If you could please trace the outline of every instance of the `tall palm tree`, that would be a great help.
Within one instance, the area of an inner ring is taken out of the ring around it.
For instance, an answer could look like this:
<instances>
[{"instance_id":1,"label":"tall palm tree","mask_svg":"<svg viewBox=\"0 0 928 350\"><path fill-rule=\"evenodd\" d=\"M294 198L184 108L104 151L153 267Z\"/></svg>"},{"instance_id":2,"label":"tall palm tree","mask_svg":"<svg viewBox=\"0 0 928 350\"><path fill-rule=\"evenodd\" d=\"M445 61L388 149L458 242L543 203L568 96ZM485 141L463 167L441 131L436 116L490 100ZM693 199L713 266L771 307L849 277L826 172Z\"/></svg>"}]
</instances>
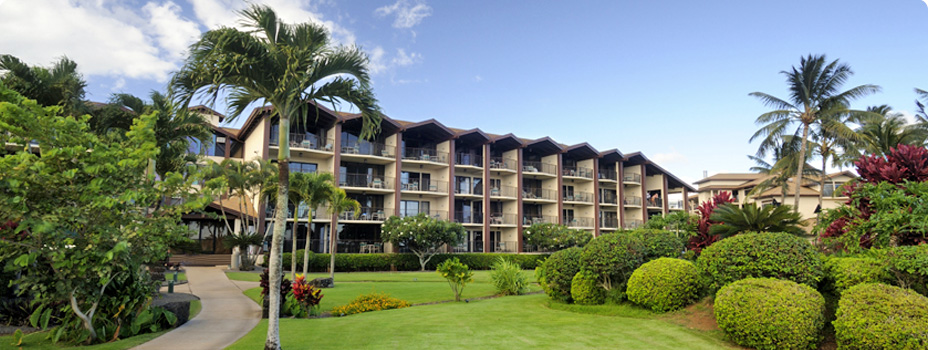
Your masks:
<instances>
[{"instance_id":1,"label":"tall palm tree","mask_svg":"<svg viewBox=\"0 0 928 350\"><path fill-rule=\"evenodd\" d=\"M749 195L755 195L763 192L770 188L779 187L781 190L781 203L785 203L787 195L789 182L795 174L800 144L800 138L790 135L784 135L773 145L767 145L770 149L759 151L759 154L772 153L773 163L769 163L761 156L748 156L751 160L755 162L755 166L750 168L751 171L763 174L770 176L754 187L749 193ZM818 170L811 167L804 167L803 175L808 176L819 174ZM806 159L810 158L807 154Z\"/></svg>"},{"instance_id":2,"label":"tall palm tree","mask_svg":"<svg viewBox=\"0 0 928 350\"><path fill-rule=\"evenodd\" d=\"M378 130L381 116L377 102L370 87L366 55L357 47L333 47L323 25L312 23L287 24L281 21L273 10L267 6L253 5L240 13L247 30L225 27L208 31L191 47L189 56L170 84L172 90L186 105L195 95L205 97L212 106L220 94L227 94L230 107L230 119L234 119L255 103L261 102L273 106L270 118L280 118L280 145L278 154L279 184L277 199L277 208L286 208L289 180L289 129L292 121L307 118L316 107L309 102L328 103L335 107L342 101L361 111L363 122L362 138L371 138ZM266 349L279 349L279 292L281 277L281 244L286 222L286 211L280 210L275 216L272 244L269 264L270 302L273 306L270 310Z\"/></svg>"},{"instance_id":3,"label":"tall palm tree","mask_svg":"<svg viewBox=\"0 0 928 350\"><path fill-rule=\"evenodd\" d=\"M304 253L302 271L305 275L308 271L308 264L312 227L313 213L318 207L327 203L334 189L334 176L330 173L305 173L307 178L303 181L304 187L302 191L304 196L302 199L304 204L308 206L307 215L308 228L304 246Z\"/></svg>"},{"instance_id":4,"label":"tall palm tree","mask_svg":"<svg viewBox=\"0 0 928 350\"><path fill-rule=\"evenodd\" d=\"M89 110L84 102L86 83L77 71L77 64L66 57L62 57L49 68L28 65L12 55L0 55L0 81L13 90L28 98L36 100L38 104L45 106L62 106L63 114L73 116L87 114Z\"/></svg>"},{"instance_id":5,"label":"tall palm tree","mask_svg":"<svg viewBox=\"0 0 928 350\"><path fill-rule=\"evenodd\" d=\"M926 138L926 129L916 124L908 124L903 114L895 112L886 105L868 107L867 111L872 113L855 120L859 125L856 131L860 137L859 148L866 154L875 154L884 156L890 153L890 149L902 144L913 145L924 145Z\"/></svg>"},{"instance_id":6,"label":"tall palm tree","mask_svg":"<svg viewBox=\"0 0 928 350\"><path fill-rule=\"evenodd\" d=\"M821 158L822 163L821 174L818 176L820 189L818 199L818 207L822 208L828 164L830 158L833 165L842 162L841 156L849 152L853 153L856 143L860 141L861 136L848 126L848 122L857 118L862 118L871 114L868 112L861 112L850 110L845 113L841 113L823 114L813 126L813 154L817 153Z\"/></svg>"},{"instance_id":7,"label":"tall palm tree","mask_svg":"<svg viewBox=\"0 0 928 350\"><path fill-rule=\"evenodd\" d=\"M337 248L338 234L337 225L338 227L338 217L344 213L351 213L351 217L356 217L360 210L360 203L353 199L347 197L346 192L340 188L334 188L331 192L328 201L332 216L330 236L330 277L334 280L335 256Z\"/></svg>"},{"instance_id":8,"label":"tall palm tree","mask_svg":"<svg viewBox=\"0 0 928 350\"><path fill-rule=\"evenodd\" d=\"M879 86L868 84L858 86L846 91L840 92L841 87L853 73L848 65L840 63L836 60L828 63L824 55L818 56L810 55L801 59L799 67L792 67L792 71L781 71L787 78L790 94L789 101L761 92L755 92L748 94L759 99L766 105L775 109L760 115L755 122L764 126L751 137L750 141L762 138L762 144L773 144L777 139L786 134L801 135L801 143L797 161L795 194L793 208L798 211L800 187L809 139L812 125L829 116L848 112L847 107L851 101L881 90ZM795 124L799 124L793 133L788 132Z\"/></svg>"}]
</instances>

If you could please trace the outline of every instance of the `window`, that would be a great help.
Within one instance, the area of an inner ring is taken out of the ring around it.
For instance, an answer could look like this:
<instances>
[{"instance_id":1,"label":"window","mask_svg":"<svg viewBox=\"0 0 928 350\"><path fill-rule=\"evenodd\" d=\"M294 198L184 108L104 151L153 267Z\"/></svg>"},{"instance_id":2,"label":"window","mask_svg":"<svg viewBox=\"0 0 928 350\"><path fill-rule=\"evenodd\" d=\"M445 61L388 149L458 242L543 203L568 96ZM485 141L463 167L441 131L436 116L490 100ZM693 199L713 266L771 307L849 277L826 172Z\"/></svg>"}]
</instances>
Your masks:
<instances>
[{"instance_id":1,"label":"window","mask_svg":"<svg viewBox=\"0 0 928 350\"><path fill-rule=\"evenodd\" d=\"M573 222L574 216L574 210L572 209L563 209L563 213L564 221L565 224L570 224L572 220Z\"/></svg>"},{"instance_id":2,"label":"window","mask_svg":"<svg viewBox=\"0 0 928 350\"><path fill-rule=\"evenodd\" d=\"M317 172L317 164L312 163L289 162L289 168L290 172L313 173Z\"/></svg>"},{"instance_id":3,"label":"window","mask_svg":"<svg viewBox=\"0 0 928 350\"><path fill-rule=\"evenodd\" d=\"M844 183L836 182L829 182L824 184L823 195L829 197L842 196L840 188Z\"/></svg>"},{"instance_id":4,"label":"window","mask_svg":"<svg viewBox=\"0 0 928 350\"><path fill-rule=\"evenodd\" d=\"M412 201L404 200L400 202L400 217L412 216L416 216L420 213L424 213L429 215L430 207L430 202L426 201Z\"/></svg>"},{"instance_id":5,"label":"window","mask_svg":"<svg viewBox=\"0 0 928 350\"><path fill-rule=\"evenodd\" d=\"M428 189L429 184L430 180L430 174L426 173L406 172L405 171L401 173L401 184L405 187L410 184L416 184L418 189Z\"/></svg>"},{"instance_id":6,"label":"window","mask_svg":"<svg viewBox=\"0 0 928 350\"><path fill-rule=\"evenodd\" d=\"M563 189L563 194L566 200L573 200L574 198L574 186L564 185L562 189Z\"/></svg>"}]
</instances>

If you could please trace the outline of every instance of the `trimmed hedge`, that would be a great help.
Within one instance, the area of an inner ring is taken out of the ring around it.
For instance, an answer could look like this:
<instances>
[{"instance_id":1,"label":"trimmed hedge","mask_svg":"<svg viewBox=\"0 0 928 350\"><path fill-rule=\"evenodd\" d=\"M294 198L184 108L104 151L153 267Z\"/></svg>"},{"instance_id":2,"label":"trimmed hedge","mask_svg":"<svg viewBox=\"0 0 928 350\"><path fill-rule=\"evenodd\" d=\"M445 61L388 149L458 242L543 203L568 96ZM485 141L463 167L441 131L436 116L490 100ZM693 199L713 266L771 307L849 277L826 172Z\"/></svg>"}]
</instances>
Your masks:
<instances>
[{"instance_id":1,"label":"trimmed hedge","mask_svg":"<svg viewBox=\"0 0 928 350\"><path fill-rule=\"evenodd\" d=\"M582 249L577 247L573 247L552 253L536 271L536 276L540 284L548 296L553 299L567 302L571 302L571 284L574 277L580 270L580 260Z\"/></svg>"},{"instance_id":2,"label":"trimmed hedge","mask_svg":"<svg viewBox=\"0 0 928 350\"><path fill-rule=\"evenodd\" d=\"M721 240L704 249L697 261L697 267L701 275L708 279L708 290L713 293L726 284L746 278L774 278L792 281L816 287L823 277L821 254L809 242L802 238L786 233L745 233Z\"/></svg>"},{"instance_id":3,"label":"trimmed hedge","mask_svg":"<svg viewBox=\"0 0 928 350\"><path fill-rule=\"evenodd\" d=\"M822 338L822 329L825 323L825 300L819 292L808 286L790 281L767 278L749 278L726 285L719 291L715 300L714 309L716 320L720 328L737 344L758 349L815 349Z\"/></svg>"},{"instance_id":4,"label":"trimmed hedge","mask_svg":"<svg viewBox=\"0 0 928 350\"><path fill-rule=\"evenodd\" d=\"M386 271L420 271L419 259L413 254L405 254L381 253L379 254L335 254L335 272ZM545 254L463 253L465 254L437 254L426 264L426 270L435 270L438 264L448 259L456 257L463 263L467 265L473 270L489 270L497 258L502 257L512 262L517 263L525 269L533 269L541 264L549 255ZM326 272L329 266L330 258L329 254L309 253L309 267L311 272ZM284 253L282 263L284 270L289 269L292 253ZM297 250L297 269L302 272L303 250Z\"/></svg>"},{"instance_id":5,"label":"trimmed hedge","mask_svg":"<svg viewBox=\"0 0 928 350\"><path fill-rule=\"evenodd\" d=\"M604 304L606 297L606 290L601 287L598 282L596 276L584 271L580 271L573 277L570 289L572 299L574 303L579 304L591 305Z\"/></svg>"},{"instance_id":6,"label":"trimmed hedge","mask_svg":"<svg viewBox=\"0 0 928 350\"><path fill-rule=\"evenodd\" d=\"M624 293L627 281L633 271L642 264L647 250L639 235L623 232L616 232L602 235L594 239L584 247L580 260L582 270L597 276L599 282L608 290L617 290Z\"/></svg>"},{"instance_id":7,"label":"trimmed hedge","mask_svg":"<svg viewBox=\"0 0 928 350\"><path fill-rule=\"evenodd\" d=\"M860 284L846 290L839 302L834 325L838 349L928 349L928 298L909 290L883 284Z\"/></svg>"},{"instance_id":8,"label":"trimmed hedge","mask_svg":"<svg viewBox=\"0 0 928 350\"><path fill-rule=\"evenodd\" d=\"M629 300L644 307L660 312L676 310L691 304L699 298L700 278L694 263L685 260L668 258L660 258L644 264L635 271L629 279L626 293Z\"/></svg>"},{"instance_id":9,"label":"trimmed hedge","mask_svg":"<svg viewBox=\"0 0 928 350\"><path fill-rule=\"evenodd\" d=\"M680 258L685 248L685 241L674 232L666 230L648 229L637 229L628 233L640 237L647 250L643 258L645 262L664 257L671 258Z\"/></svg>"},{"instance_id":10,"label":"trimmed hedge","mask_svg":"<svg viewBox=\"0 0 928 350\"><path fill-rule=\"evenodd\" d=\"M884 265L884 264L877 260L869 258L860 258L846 257L842 258L834 257L829 257L824 260L824 270L823 291L834 292L835 295L839 296L846 290L858 284L871 283L884 283L890 281L892 277Z\"/></svg>"}]
</instances>

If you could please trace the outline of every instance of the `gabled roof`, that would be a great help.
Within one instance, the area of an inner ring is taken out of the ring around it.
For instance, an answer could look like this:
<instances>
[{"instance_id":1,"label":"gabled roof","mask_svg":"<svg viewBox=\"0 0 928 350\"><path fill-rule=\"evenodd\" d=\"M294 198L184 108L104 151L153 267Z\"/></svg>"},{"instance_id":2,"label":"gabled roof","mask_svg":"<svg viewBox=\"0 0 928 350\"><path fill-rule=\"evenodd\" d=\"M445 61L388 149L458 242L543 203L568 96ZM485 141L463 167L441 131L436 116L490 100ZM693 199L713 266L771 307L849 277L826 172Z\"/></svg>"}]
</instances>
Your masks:
<instances>
[{"instance_id":1,"label":"gabled roof","mask_svg":"<svg viewBox=\"0 0 928 350\"><path fill-rule=\"evenodd\" d=\"M599 157L599 152L588 143L584 142L579 144L567 147L564 151L565 156L567 156L573 159L580 160L595 158Z\"/></svg>"},{"instance_id":2,"label":"gabled roof","mask_svg":"<svg viewBox=\"0 0 928 350\"><path fill-rule=\"evenodd\" d=\"M455 134L453 131L434 119L430 119L421 122L405 125L402 129L404 140L412 138L438 142L447 140L452 138Z\"/></svg>"},{"instance_id":3,"label":"gabled roof","mask_svg":"<svg viewBox=\"0 0 928 350\"><path fill-rule=\"evenodd\" d=\"M254 108L240 130L239 137L241 140L245 140L260 120L273 110L273 106L268 105ZM320 104L309 102L306 104L314 106L313 110L318 111L314 123L325 125L331 125L343 119L340 113L331 110Z\"/></svg>"},{"instance_id":4,"label":"gabled roof","mask_svg":"<svg viewBox=\"0 0 928 350\"><path fill-rule=\"evenodd\" d=\"M668 182L668 186L672 188L683 187L690 191L698 191L693 186L680 179L671 173L667 171L646 157L640 152L635 152L627 155L626 154L625 165L645 165L648 174L657 173L667 176Z\"/></svg>"},{"instance_id":5,"label":"gabled roof","mask_svg":"<svg viewBox=\"0 0 928 350\"><path fill-rule=\"evenodd\" d=\"M616 149L612 149L601 152L599 156L601 160L608 163L612 163L617 162L623 160L625 156L620 152Z\"/></svg>"},{"instance_id":6,"label":"gabled roof","mask_svg":"<svg viewBox=\"0 0 928 350\"><path fill-rule=\"evenodd\" d=\"M646 164L650 161L640 152L634 152L625 155L624 165L628 166L632 166Z\"/></svg>"},{"instance_id":7,"label":"gabled roof","mask_svg":"<svg viewBox=\"0 0 928 350\"><path fill-rule=\"evenodd\" d=\"M188 110L199 112L201 113L214 115L219 117L219 122L222 122L226 117L226 116L204 105L196 105L198 106L194 106L188 107Z\"/></svg>"},{"instance_id":8,"label":"gabled roof","mask_svg":"<svg viewBox=\"0 0 928 350\"><path fill-rule=\"evenodd\" d=\"M694 182L694 184L699 184L710 181L751 181L760 178L764 177L764 175L759 173L719 173Z\"/></svg>"},{"instance_id":9,"label":"gabled roof","mask_svg":"<svg viewBox=\"0 0 928 350\"><path fill-rule=\"evenodd\" d=\"M542 156L546 156L558 153L563 151L563 147L549 137L543 137L538 139L530 141L524 144L524 147L527 151L536 153Z\"/></svg>"},{"instance_id":10,"label":"gabled roof","mask_svg":"<svg viewBox=\"0 0 928 350\"><path fill-rule=\"evenodd\" d=\"M385 115L381 114L381 122L380 127L382 135L386 136L394 134L401 130L402 126L399 122ZM354 114L341 114L341 120L344 124L343 128L348 127L361 129L363 120L360 113L356 113Z\"/></svg>"},{"instance_id":11,"label":"gabled roof","mask_svg":"<svg viewBox=\"0 0 928 350\"><path fill-rule=\"evenodd\" d=\"M518 148L524 145L523 141L517 137L510 133L509 134L498 136L492 139L493 148L498 149L502 151L508 151L513 149Z\"/></svg>"},{"instance_id":12,"label":"gabled roof","mask_svg":"<svg viewBox=\"0 0 928 350\"><path fill-rule=\"evenodd\" d=\"M474 128L474 129L456 132L456 138L466 143L471 144L477 144L481 145L486 143L491 140L488 135L478 128Z\"/></svg>"}]
</instances>

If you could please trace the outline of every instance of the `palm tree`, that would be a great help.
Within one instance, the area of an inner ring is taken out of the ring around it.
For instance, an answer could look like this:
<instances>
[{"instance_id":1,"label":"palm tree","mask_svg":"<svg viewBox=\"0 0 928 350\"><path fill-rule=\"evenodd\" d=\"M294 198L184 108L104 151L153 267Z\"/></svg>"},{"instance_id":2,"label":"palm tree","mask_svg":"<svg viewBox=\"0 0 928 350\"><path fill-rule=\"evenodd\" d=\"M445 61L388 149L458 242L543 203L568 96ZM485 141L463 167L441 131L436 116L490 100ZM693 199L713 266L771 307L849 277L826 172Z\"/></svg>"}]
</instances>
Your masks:
<instances>
[{"instance_id":1,"label":"palm tree","mask_svg":"<svg viewBox=\"0 0 928 350\"><path fill-rule=\"evenodd\" d=\"M77 64L66 57L62 57L49 68L35 66L31 67L12 55L0 55L0 81L13 90L30 99L36 100L38 104L45 106L61 106L63 114L73 116L87 114L90 110L84 102L86 83L77 71Z\"/></svg>"},{"instance_id":2,"label":"palm tree","mask_svg":"<svg viewBox=\"0 0 928 350\"><path fill-rule=\"evenodd\" d=\"M302 201L308 206L307 215L308 226L307 234L304 245L304 253L302 271L304 275L308 272L308 263L312 228L313 213L319 206L327 203L334 189L334 176L329 173L305 173L306 177L303 183L305 187L302 189L303 196ZM293 261L296 261L294 256Z\"/></svg>"},{"instance_id":3,"label":"palm tree","mask_svg":"<svg viewBox=\"0 0 928 350\"><path fill-rule=\"evenodd\" d=\"M926 137L926 129L918 125L909 125L902 114L895 112L887 105L867 107L870 114L856 120L860 126L855 130L860 136L859 148L867 154L875 154L883 156L890 154L890 149L902 144L913 145L924 145Z\"/></svg>"},{"instance_id":4,"label":"palm tree","mask_svg":"<svg viewBox=\"0 0 928 350\"><path fill-rule=\"evenodd\" d=\"M848 112L847 107L851 101L879 91L879 86L868 84L858 86L846 91L840 92L841 87L853 73L848 65L839 63L838 60L827 63L824 55L820 56L808 56L802 58L798 68L794 66L791 71L781 71L786 76L790 92L789 101L761 92L754 92L749 95L759 99L767 106L775 109L757 117L756 123L764 126L751 137L750 141L762 138L762 148L767 144L773 144L795 124L799 127L791 134L801 136L801 140L796 172L796 185L793 209L798 211L800 186L810 133L812 125L829 116Z\"/></svg>"},{"instance_id":5,"label":"palm tree","mask_svg":"<svg viewBox=\"0 0 928 350\"><path fill-rule=\"evenodd\" d=\"M821 157L822 164L821 173L818 177L820 189L818 199L818 207L822 208L827 170L828 160L831 159L833 165L844 161L840 159L844 154L849 152L853 153L856 143L860 141L860 135L850 128L847 123L852 120L869 116L870 112L860 112L849 110L845 113L823 114L814 125L813 142L814 151Z\"/></svg>"},{"instance_id":6,"label":"palm tree","mask_svg":"<svg viewBox=\"0 0 928 350\"><path fill-rule=\"evenodd\" d=\"M759 209L755 203L749 203L740 208L736 205L726 204L715 209L710 217L710 220L720 222L720 224L711 226L709 230L709 234L717 234L724 238L747 232L785 232L797 235L804 235L805 233L800 226L801 217L799 213L791 211L788 205L776 206L766 206Z\"/></svg>"},{"instance_id":7,"label":"palm tree","mask_svg":"<svg viewBox=\"0 0 928 350\"><path fill-rule=\"evenodd\" d=\"M761 156L748 156L751 160L755 162L755 166L750 168L751 171L760 173L770 176L758 184L749 192L749 195L756 195L765 191L770 188L779 187L781 190L781 203L785 203L788 190L788 186L797 166L797 162L800 138L789 135L785 135L778 140L775 145L768 145L769 150L761 150L758 154L763 154L768 152L772 153L773 159L773 164L769 163ZM818 170L811 167L804 167L803 175L809 176L819 174Z\"/></svg>"},{"instance_id":8,"label":"palm tree","mask_svg":"<svg viewBox=\"0 0 928 350\"><path fill-rule=\"evenodd\" d=\"M330 236L330 277L334 280L335 256L337 248L338 234L337 225L338 227L338 217L343 213L351 213L352 217L356 217L360 210L360 203L353 199L349 198L344 190L339 188L334 188L331 192L328 201L332 216Z\"/></svg>"},{"instance_id":9,"label":"palm tree","mask_svg":"<svg viewBox=\"0 0 928 350\"><path fill-rule=\"evenodd\" d=\"M370 87L366 55L357 47L333 47L323 25L312 23L287 24L280 21L276 13L267 6L253 5L240 13L248 30L226 27L208 31L190 49L190 55L169 85L186 106L195 95L205 97L212 106L219 96L227 94L230 107L230 120L234 120L253 104L260 102L271 105L270 119L277 118L280 124L280 145L278 154L279 178L277 208L286 208L289 182L289 129L292 121L308 118L317 107L309 102L328 103L334 108L341 102L346 102L361 112L363 123L362 138L371 138L378 130L381 116L377 102ZM275 215L271 254L269 263L270 305L275 305L270 309L266 349L279 349L279 292L281 277L281 241L286 222L286 212L282 210Z\"/></svg>"}]
</instances>

